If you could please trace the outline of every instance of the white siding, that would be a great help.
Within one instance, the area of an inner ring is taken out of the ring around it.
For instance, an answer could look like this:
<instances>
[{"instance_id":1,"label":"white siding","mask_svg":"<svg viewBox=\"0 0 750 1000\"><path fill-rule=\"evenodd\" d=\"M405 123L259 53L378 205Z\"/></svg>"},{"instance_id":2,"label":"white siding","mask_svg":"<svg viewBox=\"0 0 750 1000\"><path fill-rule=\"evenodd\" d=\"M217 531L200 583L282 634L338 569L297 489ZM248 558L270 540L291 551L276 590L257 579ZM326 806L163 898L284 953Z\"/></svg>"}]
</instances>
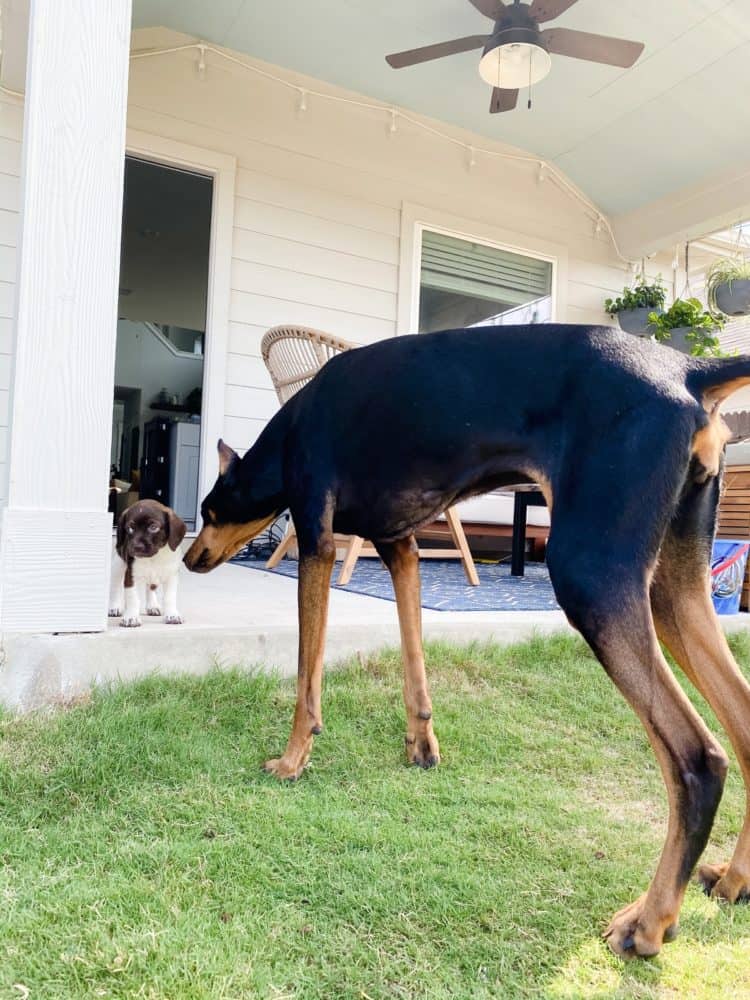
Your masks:
<instances>
[{"instance_id":1,"label":"white siding","mask_svg":"<svg viewBox=\"0 0 750 1000\"><path fill-rule=\"evenodd\" d=\"M132 128L236 156L238 166L236 189L224 435L240 451L250 446L278 404L260 355L260 340L270 325L299 322L363 344L394 335L397 326L401 215L404 202L447 211L459 217L564 245L568 250L567 309L560 321L595 323L609 322L603 311L603 298L620 291L628 278L604 233L595 234L593 220L550 180L538 185L536 168L477 156L477 167L469 172L461 150L401 123L397 135L389 136L385 117L308 97L308 112L296 113L294 92L210 60L204 82L197 78L191 53L134 62L131 67L128 125ZM17 183L20 159L21 112L17 105L1 105L7 113L0 126L0 353L9 356L13 273L17 223ZM7 407L7 365L0 366L0 431ZM5 457L4 435L0 433L0 459ZM471 135L440 126L471 141ZM321 83L317 88L343 94Z\"/></svg>"},{"instance_id":2,"label":"white siding","mask_svg":"<svg viewBox=\"0 0 750 1000\"><path fill-rule=\"evenodd\" d=\"M16 249L18 238L20 195L21 142L23 123L23 110L19 103L0 96L0 505L7 500L7 477L9 402L12 354L12 319L14 307L16 272Z\"/></svg>"},{"instance_id":3,"label":"white siding","mask_svg":"<svg viewBox=\"0 0 750 1000\"><path fill-rule=\"evenodd\" d=\"M622 290L628 276L604 233L595 234L593 220L550 180L538 185L536 168L478 157L476 169L468 171L460 149L401 124L397 135L388 136L386 117L309 97L306 114L295 112L295 92L210 59L205 81L196 78L193 54L135 62L131 72L129 126L235 156L238 162L225 412L225 438L240 450L250 445L278 405L260 356L260 340L270 325L299 322L357 342L369 342L396 334L401 213L404 202L430 207L568 247L567 309L560 321L607 323L603 299ZM345 94L321 83L315 88Z\"/></svg>"}]
</instances>

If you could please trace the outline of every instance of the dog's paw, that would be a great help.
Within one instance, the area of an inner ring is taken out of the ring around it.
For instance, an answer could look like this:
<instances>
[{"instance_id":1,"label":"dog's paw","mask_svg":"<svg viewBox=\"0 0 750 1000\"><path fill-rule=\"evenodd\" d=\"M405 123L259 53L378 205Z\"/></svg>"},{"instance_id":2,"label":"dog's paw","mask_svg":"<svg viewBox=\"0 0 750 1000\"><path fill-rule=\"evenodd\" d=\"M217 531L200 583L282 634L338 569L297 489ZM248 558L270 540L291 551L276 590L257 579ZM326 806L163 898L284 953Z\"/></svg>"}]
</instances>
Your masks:
<instances>
[{"instance_id":1,"label":"dog's paw","mask_svg":"<svg viewBox=\"0 0 750 1000\"><path fill-rule=\"evenodd\" d=\"M183 624L183 618L178 614L167 614L164 619L164 623L168 625L178 625Z\"/></svg>"},{"instance_id":2,"label":"dog's paw","mask_svg":"<svg viewBox=\"0 0 750 1000\"><path fill-rule=\"evenodd\" d=\"M108 611L108 617L117 618L121 617L122 613L121 608L114 606L116 607L111 607Z\"/></svg>"},{"instance_id":3,"label":"dog's paw","mask_svg":"<svg viewBox=\"0 0 750 1000\"><path fill-rule=\"evenodd\" d=\"M281 758L268 760L263 766L263 770L270 774L274 775L278 780L294 782L300 778L310 754L306 754L301 757L290 758L286 753Z\"/></svg>"},{"instance_id":4,"label":"dog's paw","mask_svg":"<svg viewBox=\"0 0 750 1000\"><path fill-rule=\"evenodd\" d=\"M436 766L440 761L439 745L432 728L420 734L408 733L405 738L405 748L408 763L426 769Z\"/></svg>"},{"instance_id":5,"label":"dog's paw","mask_svg":"<svg viewBox=\"0 0 750 1000\"><path fill-rule=\"evenodd\" d=\"M608 945L616 956L627 959L637 957L652 957L659 953L662 943L668 943L674 940L678 932L677 920L659 921L647 920L645 912L647 895L643 893L641 897L615 914L603 935Z\"/></svg>"},{"instance_id":6,"label":"dog's paw","mask_svg":"<svg viewBox=\"0 0 750 1000\"><path fill-rule=\"evenodd\" d=\"M161 616L162 613L160 607L151 607L147 609L147 615L156 617Z\"/></svg>"},{"instance_id":7,"label":"dog's paw","mask_svg":"<svg viewBox=\"0 0 750 1000\"><path fill-rule=\"evenodd\" d=\"M721 864L703 864L698 868L696 879L707 895L733 903L750 901L750 879L732 871L730 864L725 863Z\"/></svg>"},{"instance_id":8,"label":"dog's paw","mask_svg":"<svg viewBox=\"0 0 750 1000\"><path fill-rule=\"evenodd\" d=\"M120 622L120 626L126 628L133 628L141 626L141 622L140 617L123 617Z\"/></svg>"}]
</instances>

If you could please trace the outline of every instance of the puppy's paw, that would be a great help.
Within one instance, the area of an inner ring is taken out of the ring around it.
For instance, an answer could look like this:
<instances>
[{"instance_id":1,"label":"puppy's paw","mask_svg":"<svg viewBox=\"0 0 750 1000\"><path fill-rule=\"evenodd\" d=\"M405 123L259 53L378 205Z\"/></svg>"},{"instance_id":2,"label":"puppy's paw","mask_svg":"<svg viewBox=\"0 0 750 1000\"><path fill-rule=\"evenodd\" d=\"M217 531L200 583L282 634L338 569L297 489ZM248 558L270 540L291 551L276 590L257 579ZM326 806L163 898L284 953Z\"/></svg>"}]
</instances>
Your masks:
<instances>
[{"instance_id":1,"label":"puppy's paw","mask_svg":"<svg viewBox=\"0 0 750 1000\"><path fill-rule=\"evenodd\" d=\"M161 616L162 613L160 607L151 607L147 609L147 615L156 617Z\"/></svg>"},{"instance_id":2,"label":"puppy's paw","mask_svg":"<svg viewBox=\"0 0 750 1000\"><path fill-rule=\"evenodd\" d=\"M122 609L116 606L112 607L108 610L108 617L115 618L119 618L122 614Z\"/></svg>"},{"instance_id":3,"label":"puppy's paw","mask_svg":"<svg viewBox=\"0 0 750 1000\"><path fill-rule=\"evenodd\" d=\"M179 625L183 623L183 618L178 614L167 614L164 619L164 623L168 625Z\"/></svg>"},{"instance_id":4,"label":"puppy's paw","mask_svg":"<svg viewBox=\"0 0 750 1000\"><path fill-rule=\"evenodd\" d=\"M128 628L133 628L141 626L141 622L139 617L123 617L120 623L121 627Z\"/></svg>"}]
</instances>

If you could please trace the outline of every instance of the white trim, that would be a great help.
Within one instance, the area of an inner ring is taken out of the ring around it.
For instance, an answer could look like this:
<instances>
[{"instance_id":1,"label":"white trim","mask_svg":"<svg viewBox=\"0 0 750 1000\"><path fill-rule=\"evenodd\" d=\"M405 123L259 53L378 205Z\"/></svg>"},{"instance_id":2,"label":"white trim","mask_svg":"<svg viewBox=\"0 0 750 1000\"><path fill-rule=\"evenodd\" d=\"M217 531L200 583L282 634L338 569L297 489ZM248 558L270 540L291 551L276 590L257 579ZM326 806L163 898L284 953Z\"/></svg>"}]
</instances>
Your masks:
<instances>
[{"instance_id":1,"label":"white trim","mask_svg":"<svg viewBox=\"0 0 750 1000\"><path fill-rule=\"evenodd\" d=\"M401 222L397 324L397 335L416 333L418 328L420 274L422 231L427 230L551 262L553 271L551 291L553 321L557 322L567 313L568 251L564 245L543 240L465 217L456 216L436 209L404 202L402 206Z\"/></svg>"},{"instance_id":2,"label":"white trim","mask_svg":"<svg viewBox=\"0 0 750 1000\"><path fill-rule=\"evenodd\" d=\"M213 188L204 364L198 495L198 505L211 488L218 472L215 451L216 443L223 433L231 275L231 263L234 217L234 199L236 172L236 157L144 132L127 129L126 153L158 163L169 164L213 177Z\"/></svg>"},{"instance_id":3,"label":"white trim","mask_svg":"<svg viewBox=\"0 0 750 1000\"><path fill-rule=\"evenodd\" d=\"M130 322L139 323L160 342L161 345L175 357L203 362L204 358L203 354L199 354L182 350L176 347L173 342L169 340L155 324L151 322L143 320L130 321Z\"/></svg>"}]
</instances>

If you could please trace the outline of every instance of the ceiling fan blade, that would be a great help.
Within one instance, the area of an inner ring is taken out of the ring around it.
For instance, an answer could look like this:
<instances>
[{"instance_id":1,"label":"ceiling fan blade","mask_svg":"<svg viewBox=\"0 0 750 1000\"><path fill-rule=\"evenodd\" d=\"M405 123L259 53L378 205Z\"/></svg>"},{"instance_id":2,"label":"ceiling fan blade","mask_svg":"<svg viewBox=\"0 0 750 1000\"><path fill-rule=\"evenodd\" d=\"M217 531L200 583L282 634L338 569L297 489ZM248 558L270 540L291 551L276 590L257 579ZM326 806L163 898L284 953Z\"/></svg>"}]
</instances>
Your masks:
<instances>
[{"instance_id":1,"label":"ceiling fan blade","mask_svg":"<svg viewBox=\"0 0 750 1000\"><path fill-rule=\"evenodd\" d=\"M410 66L483 47L489 38L485 35L473 35L449 41L392 54L386 56L386 60L391 67L396 69Z\"/></svg>"},{"instance_id":2,"label":"ceiling fan blade","mask_svg":"<svg viewBox=\"0 0 750 1000\"><path fill-rule=\"evenodd\" d=\"M490 113L494 114L497 113L512 110L516 106L519 92L518 89L503 89L495 87L492 92L490 107Z\"/></svg>"},{"instance_id":3,"label":"ceiling fan blade","mask_svg":"<svg viewBox=\"0 0 750 1000\"><path fill-rule=\"evenodd\" d=\"M468 0L479 12L495 21L499 19L501 15L506 9L505 3L500 0Z\"/></svg>"},{"instance_id":4,"label":"ceiling fan blade","mask_svg":"<svg viewBox=\"0 0 750 1000\"><path fill-rule=\"evenodd\" d=\"M529 10L529 15L539 23L543 23L555 19L579 1L577 0L533 0Z\"/></svg>"},{"instance_id":5,"label":"ceiling fan blade","mask_svg":"<svg viewBox=\"0 0 750 1000\"><path fill-rule=\"evenodd\" d=\"M611 65L628 68L636 62L645 47L643 43L564 28L551 28L540 33L550 53Z\"/></svg>"}]
</instances>

